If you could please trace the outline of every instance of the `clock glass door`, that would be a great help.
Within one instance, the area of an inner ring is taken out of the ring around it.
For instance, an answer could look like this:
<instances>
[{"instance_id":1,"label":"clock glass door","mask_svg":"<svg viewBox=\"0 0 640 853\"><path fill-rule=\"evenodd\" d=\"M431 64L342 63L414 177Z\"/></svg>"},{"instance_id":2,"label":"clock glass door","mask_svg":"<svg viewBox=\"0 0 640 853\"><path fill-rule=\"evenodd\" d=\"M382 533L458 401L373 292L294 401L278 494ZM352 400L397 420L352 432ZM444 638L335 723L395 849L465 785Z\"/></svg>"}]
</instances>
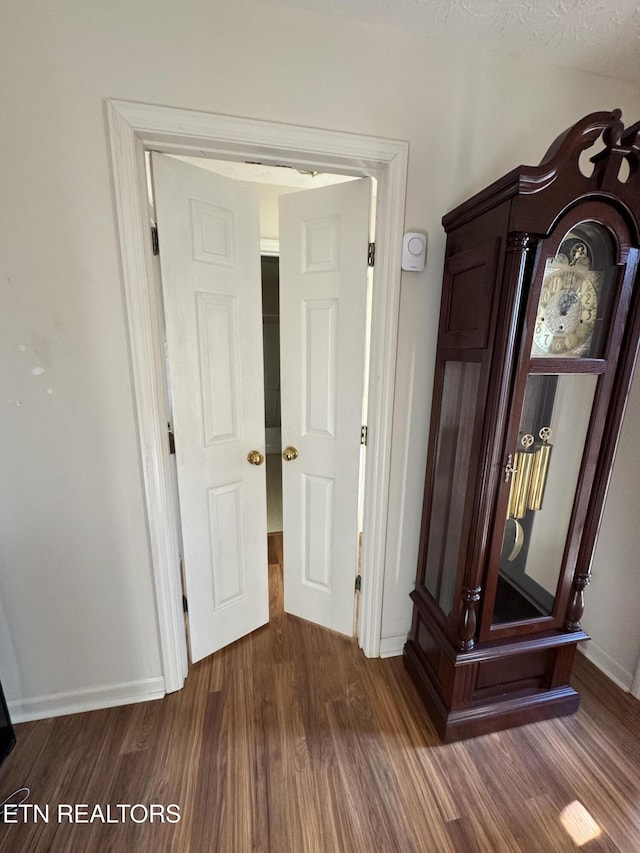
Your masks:
<instances>
[{"instance_id":1,"label":"clock glass door","mask_svg":"<svg viewBox=\"0 0 640 853\"><path fill-rule=\"evenodd\" d=\"M598 374L531 374L527 377L524 397L511 476L507 515L494 608L493 623L498 624L551 616L553 612L565 551L598 379Z\"/></svg>"},{"instance_id":2,"label":"clock glass door","mask_svg":"<svg viewBox=\"0 0 640 853\"><path fill-rule=\"evenodd\" d=\"M537 297L529 355L523 359L515 400L521 400L512 413L509 431L509 456L505 479L509 483L504 532L496 531L502 540L491 623L495 630L511 623L555 618L563 577L575 549L570 532L578 488L589 488L581 478L590 432L599 381L605 372L608 335L618 284L617 252L612 232L596 221L582 221L551 244L556 250L544 260L541 276L531 289Z\"/></svg>"}]
</instances>

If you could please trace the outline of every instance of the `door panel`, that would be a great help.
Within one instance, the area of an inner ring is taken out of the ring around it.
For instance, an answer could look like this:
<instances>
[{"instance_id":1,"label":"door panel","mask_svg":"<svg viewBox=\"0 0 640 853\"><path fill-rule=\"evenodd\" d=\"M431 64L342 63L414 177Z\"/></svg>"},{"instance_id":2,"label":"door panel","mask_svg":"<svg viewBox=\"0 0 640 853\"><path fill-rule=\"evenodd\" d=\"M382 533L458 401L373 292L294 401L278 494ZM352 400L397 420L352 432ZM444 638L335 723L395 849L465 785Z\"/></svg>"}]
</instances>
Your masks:
<instances>
[{"instance_id":1,"label":"door panel","mask_svg":"<svg viewBox=\"0 0 640 853\"><path fill-rule=\"evenodd\" d=\"M194 662L268 622L267 534L265 465L248 464L249 451L265 452L261 296L258 199L252 188L154 152L152 162L158 225L183 543L185 581L188 600L191 655Z\"/></svg>"},{"instance_id":2,"label":"door panel","mask_svg":"<svg viewBox=\"0 0 640 853\"><path fill-rule=\"evenodd\" d=\"M280 314L282 421L282 444L296 447L299 456L283 463L283 519L285 611L351 636L354 629L354 583L357 565L358 531L358 490L364 369L368 234L369 230L370 179L363 179L283 196L280 200Z\"/></svg>"}]
</instances>

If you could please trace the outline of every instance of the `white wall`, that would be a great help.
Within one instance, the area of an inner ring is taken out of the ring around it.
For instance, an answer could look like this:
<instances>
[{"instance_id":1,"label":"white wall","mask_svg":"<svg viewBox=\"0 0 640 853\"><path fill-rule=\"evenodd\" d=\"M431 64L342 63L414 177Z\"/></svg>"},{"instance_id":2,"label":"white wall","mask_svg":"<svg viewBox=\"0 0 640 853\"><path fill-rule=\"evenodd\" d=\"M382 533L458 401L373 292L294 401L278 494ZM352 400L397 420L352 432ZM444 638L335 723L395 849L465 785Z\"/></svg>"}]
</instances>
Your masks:
<instances>
[{"instance_id":1,"label":"white wall","mask_svg":"<svg viewBox=\"0 0 640 853\"><path fill-rule=\"evenodd\" d=\"M640 652L640 621L636 605L640 591L640 372L637 367L611 481L606 509L594 557L592 580L585 592L585 615L581 623L593 641L585 646L586 654L627 690L632 686Z\"/></svg>"},{"instance_id":2,"label":"white wall","mask_svg":"<svg viewBox=\"0 0 640 853\"><path fill-rule=\"evenodd\" d=\"M16 716L36 715L158 692L160 663L107 148L103 98L113 97L404 139L411 144L405 227L430 232L429 259L424 274L405 274L402 286L391 513L383 633L389 649L406 635L416 555L444 239L439 222L444 212L518 163L537 163L555 135L586 112L621 106L629 123L640 116L640 87L536 65L512 57L463 51L462 46L246 0L167 0L162 5L150 0L68 0L54 5L27 0L5 0L0 9L0 99L4 128L0 201L4 215L0 233L0 485L0 675ZM603 646L626 666L637 656L640 638L614 629L602 637ZM612 506L638 480L638 454L616 468ZM597 563L612 577L633 569L619 565L610 533L599 547ZM626 523L612 537L631 555L640 543L638 526ZM640 401L636 393L628 418L626 437L639 431ZM633 595L620 602L633 615ZM608 513L605 530L617 522Z\"/></svg>"}]
</instances>

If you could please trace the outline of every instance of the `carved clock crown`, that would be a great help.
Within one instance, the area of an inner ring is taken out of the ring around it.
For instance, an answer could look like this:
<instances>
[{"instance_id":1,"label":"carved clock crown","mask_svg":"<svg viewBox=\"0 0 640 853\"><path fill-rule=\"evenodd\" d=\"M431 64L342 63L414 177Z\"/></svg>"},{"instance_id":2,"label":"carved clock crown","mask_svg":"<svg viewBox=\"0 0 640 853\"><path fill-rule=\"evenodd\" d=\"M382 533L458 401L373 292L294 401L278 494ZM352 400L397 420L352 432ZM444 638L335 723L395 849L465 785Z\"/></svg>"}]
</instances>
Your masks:
<instances>
[{"instance_id":1,"label":"carved clock crown","mask_svg":"<svg viewBox=\"0 0 640 853\"><path fill-rule=\"evenodd\" d=\"M640 238L638 223L640 219L640 121L624 129L620 109L609 112L595 112L581 119L557 137L537 166L519 166L448 214L442 220L447 232L508 198L518 197L512 207L510 231L546 234L561 212L579 199L588 197L609 199L620 209L630 225L637 242ZM592 170L581 165L581 154L600 140L603 146L590 159Z\"/></svg>"},{"instance_id":2,"label":"carved clock crown","mask_svg":"<svg viewBox=\"0 0 640 853\"><path fill-rule=\"evenodd\" d=\"M546 172L553 181L567 170L578 170L585 183L583 192L596 191L615 194L624 199L635 214L640 213L640 188L638 184L640 145L640 121L625 130L620 109L609 112L598 112L586 116L559 136L550 147L542 160L538 171ZM580 168L579 160L581 153L595 143L601 136L604 147L589 159L594 165L592 173L585 175ZM628 177L623 171L624 160L628 165Z\"/></svg>"}]
</instances>

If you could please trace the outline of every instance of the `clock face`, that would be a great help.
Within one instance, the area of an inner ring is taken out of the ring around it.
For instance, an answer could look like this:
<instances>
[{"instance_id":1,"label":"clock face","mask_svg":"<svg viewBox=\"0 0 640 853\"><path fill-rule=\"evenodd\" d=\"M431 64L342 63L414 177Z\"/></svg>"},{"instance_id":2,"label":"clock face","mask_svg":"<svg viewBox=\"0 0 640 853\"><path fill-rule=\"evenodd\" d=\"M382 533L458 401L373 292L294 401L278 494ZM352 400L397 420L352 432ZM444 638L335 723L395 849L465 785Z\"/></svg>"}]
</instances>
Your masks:
<instances>
[{"instance_id":1,"label":"clock face","mask_svg":"<svg viewBox=\"0 0 640 853\"><path fill-rule=\"evenodd\" d=\"M564 357L569 358L600 357L603 347L603 339L615 289L613 283L615 275L611 239L600 224L584 222L567 233L554 257L547 259L536 315L531 355L535 357Z\"/></svg>"},{"instance_id":2,"label":"clock face","mask_svg":"<svg viewBox=\"0 0 640 853\"><path fill-rule=\"evenodd\" d=\"M544 279L535 323L534 338L534 346L544 354L560 356L582 355L588 346L593 333L597 315L598 299L593 273L583 266L569 266L561 256L548 263Z\"/></svg>"}]
</instances>

